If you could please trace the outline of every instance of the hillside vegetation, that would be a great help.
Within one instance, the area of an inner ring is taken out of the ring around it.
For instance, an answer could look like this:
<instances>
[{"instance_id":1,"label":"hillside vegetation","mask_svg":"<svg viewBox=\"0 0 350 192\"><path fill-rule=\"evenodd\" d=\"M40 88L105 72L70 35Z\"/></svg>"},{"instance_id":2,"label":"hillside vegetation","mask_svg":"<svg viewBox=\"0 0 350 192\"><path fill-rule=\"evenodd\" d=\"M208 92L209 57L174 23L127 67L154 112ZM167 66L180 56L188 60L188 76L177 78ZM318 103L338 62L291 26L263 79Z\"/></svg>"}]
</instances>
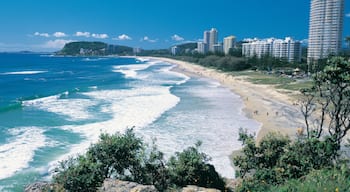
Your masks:
<instances>
[{"instance_id":1,"label":"hillside vegetation","mask_svg":"<svg viewBox=\"0 0 350 192\"><path fill-rule=\"evenodd\" d=\"M78 42L71 42L66 44L60 52L58 52L59 55L63 55L82 56L88 56L119 55L132 55L133 53L133 48L125 46L117 45L111 45L101 42L93 42L82 41Z\"/></svg>"}]
</instances>

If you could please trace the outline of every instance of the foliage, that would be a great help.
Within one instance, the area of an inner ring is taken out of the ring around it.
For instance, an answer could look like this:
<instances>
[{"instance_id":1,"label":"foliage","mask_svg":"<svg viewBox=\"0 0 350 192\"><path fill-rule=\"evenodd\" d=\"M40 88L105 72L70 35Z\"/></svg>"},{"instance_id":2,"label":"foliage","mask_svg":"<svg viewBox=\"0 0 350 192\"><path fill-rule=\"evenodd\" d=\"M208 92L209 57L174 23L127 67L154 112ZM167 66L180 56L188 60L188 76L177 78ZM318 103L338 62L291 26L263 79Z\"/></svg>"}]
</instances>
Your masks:
<instances>
[{"instance_id":1,"label":"foliage","mask_svg":"<svg viewBox=\"0 0 350 192\"><path fill-rule=\"evenodd\" d=\"M63 49L57 54L64 55L72 55L74 56L79 55L86 56L107 55L117 54L120 55L132 55L133 53L133 48L125 46L115 45L111 45L101 42L94 42L80 41L78 42L71 42L64 45Z\"/></svg>"},{"instance_id":2,"label":"foliage","mask_svg":"<svg viewBox=\"0 0 350 192\"><path fill-rule=\"evenodd\" d=\"M208 164L209 158L206 154L198 152L199 143L195 147L190 147L186 149L181 153L177 152L175 156L171 157L169 163L168 163L171 181L173 183L179 186L185 186L190 184L192 185L196 185L204 187L213 188L224 190L225 184L222 178L218 174L212 164Z\"/></svg>"},{"instance_id":3,"label":"foliage","mask_svg":"<svg viewBox=\"0 0 350 192\"><path fill-rule=\"evenodd\" d=\"M338 150L340 147L341 141L350 129L350 62L341 57L333 57L328 60L327 65L324 70L319 72L314 75L313 80L314 83L312 88L301 90L304 98L301 102L301 109L305 119L307 138L319 138L323 135L323 131L327 130L333 141L338 145ZM312 119L319 114L318 118Z\"/></svg>"},{"instance_id":4,"label":"foliage","mask_svg":"<svg viewBox=\"0 0 350 192\"><path fill-rule=\"evenodd\" d=\"M107 49L107 44L102 42L92 42L83 41L79 42L73 42L67 43L59 53L59 54L66 55L79 55L81 54L80 51L83 50L89 51L92 55L93 52L97 54L97 53L105 55L104 54L106 47Z\"/></svg>"},{"instance_id":5,"label":"foliage","mask_svg":"<svg viewBox=\"0 0 350 192\"><path fill-rule=\"evenodd\" d=\"M175 185L197 184L201 186L223 189L225 184L212 165L208 164L209 157L205 154L198 151L198 147L190 147L172 157L168 164L165 161L163 155L156 147L154 142L152 148L146 148L147 145L139 138L135 134L132 129L128 129L124 134L116 134L114 135L102 134L98 143L91 145L86 154L61 162L60 166L56 169L56 174L54 177L54 184L69 191L96 191L101 185L105 178L113 178L131 181L143 184L152 184L160 191L164 191Z\"/></svg>"},{"instance_id":6,"label":"foliage","mask_svg":"<svg viewBox=\"0 0 350 192\"><path fill-rule=\"evenodd\" d=\"M350 168L345 165L340 166L342 167L337 167L329 169L314 170L309 174L302 178L298 179L293 179L288 181L284 184L279 186L272 186L268 191L275 192L273 191L288 192L308 192L331 191L348 191L350 188Z\"/></svg>"},{"instance_id":7,"label":"foliage","mask_svg":"<svg viewBox=\"0 0 350 192\"><path fill-rule=\"evenodd\" d=\"M211 67L216 68L220 70L227 71L237 71L247 69L251 67L251 66L245 63L244 60L244 59L236 57L230 56L223 56L225 57L214 55L210 55L199 59L198 64L199 64L206 67Z\"/></svg>"},{"instance_id":8,"label":"foliage","mask_svg":"<svg viewBox=\"0 0 350 192\"><path fill-rule=\"evenodd\" d=\"M124 135L117 134L115 135L102 134L100 137L100 141L89 148L87 152L87 156L93 163L101 165L100 168L105 178L114 177L128 180L137 181L141 180L139 171L141 167L142 158L143 150L143 144L140 138L137 138L131 129L128 129Z\"/></svg>"},{"instance_id":9,"label":"foliage","mask_svg":"<svg viewBox=\"0 0 350 192\"><path fill-rule=\"evenodd\" d=\"M295 141L292 141L287 137L275 133L271 133L265 136L257 146L254 140L254 136L249 134L245 130L240 130L239 139L243 144L242 155L236 156L233 161L235 166L239 167L236 175L244 179L236 191L265 191L271 187L271 186L280 185L291 179L298 179L308 174L313 170L324 169L322 168L332 167L336 156L335 152L336 144L329 138L325 138L324 140L316 139L309 139L305 137L301 137Z\"/></svg>"},{"instance_id":10,"label":"foliage","mask_svg":"<svg viewBox=\"0 0 350 192\"><path fill-rule=\"evenodd\" d=\"M86 191L92 191L90 192L96 191L98 187L100 187L104 179L103 175L100 170L99 165L93 163L88 159L84 156L80 156L76 158L71 158L67 160L60 163L59 167L55 170L58 174L54 175L54 182L63 188L69 191L75 192Z\"/></svg>"}]
</instances>

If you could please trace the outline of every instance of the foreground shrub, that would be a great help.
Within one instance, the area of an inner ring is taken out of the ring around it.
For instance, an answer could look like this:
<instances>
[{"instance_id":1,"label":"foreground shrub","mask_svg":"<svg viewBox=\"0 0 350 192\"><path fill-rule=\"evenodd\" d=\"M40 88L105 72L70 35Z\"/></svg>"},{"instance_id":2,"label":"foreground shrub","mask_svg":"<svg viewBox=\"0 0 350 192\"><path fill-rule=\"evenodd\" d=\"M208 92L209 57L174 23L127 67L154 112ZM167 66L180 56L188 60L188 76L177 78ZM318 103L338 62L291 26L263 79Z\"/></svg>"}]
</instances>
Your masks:
<instances>
[{"instance_id":1,"label":"foreground shrub","mask_svg":"<svg viewBox=\"0 0 350 192\"><path fill-rule=\"evenodd\" d=\"M102 184L105 178L113 178L123 180L136 182L140 184L153 185L160 191L165 191L170 187L184 186L190 184L220 189L224 189L225 184L212 165L208 164L209 158L207 155L198 151L199 144L195 147L190 147L172 157L168 163L166 163L161 152L157 150L155 144L150 148L143 142L141 138L136 137L132 129L128 129L124 134L117 134L113 135L101 134L99 142L90 146L86 154L61 162L60 166L56 169L56 174L53 179L54 184L68 191L96 191Z\"/></svg>"},{"instance_id":2,"label":"foreground shrub","mask_svg":"<svg viewBox=\"0 0 350 192\"><path fill-rule=\"evenodd\" d=\"M280 185L291 179L298 179L308 175L311 171L329 168L334 166L338 156L337 143L333 142L333 140L327 137L323 140L315 138L309 139L305 137L301 137L292 142L289 138L275 133L271 133L264 137L260 143L256 145L253 135L249 135L246 131L241 130L239 139L243 144L242 154L234 158L233 163L239 168L236 175L243 178L241 185L238 187L237 191L266 191L272 186Z\"/></svg>"},{"instance_id":3,"label":"foreground shrub","mask_svg":"<svg viewBox=\"0 0 350 192\"><path fill-rule=\"evenodd\" d=\"M75 192L84 191L90 192L96 191L98 187L100 187L103 182L104 178L99 165L91 162L90 160L83 156L80 156L76 158L71 158L65 161L61 162L59 166L56 170L59 173L54 176L54 183L69 191Z\"/></svg>"},{"instance_id":4,"label":"foreground shrub","mask_svg":"<svg viewBox=\"0 0 350 192\"><path fill-rule=\"evenodd\" d=\"M210 188L216 188L224 191L225 185L223 180L215 170L212 164L208 164L209 158L206 154L199 152L198 148L201 144L197 142L196 147L190 147L186 149L181 153L177 152L175 156L171 157L168 165L170 174L171 182L179 186L194 185Z\"/></svg>"},{"instance_id":5,"label":"foreground shrub","mask_svg":"<svg viewBox=\"0 0 350 192\"><path fill-rule=\"evenodd\" d=\"M311 173L302 178L298 179L293 179L288 181L284 184L279 186L272 186L269 191L291 192L295 191L296 192L308 192L331 191L350 191L350 169L345 164L339 168L325 169L311 171Z\"/></svg>"}]
</instances>

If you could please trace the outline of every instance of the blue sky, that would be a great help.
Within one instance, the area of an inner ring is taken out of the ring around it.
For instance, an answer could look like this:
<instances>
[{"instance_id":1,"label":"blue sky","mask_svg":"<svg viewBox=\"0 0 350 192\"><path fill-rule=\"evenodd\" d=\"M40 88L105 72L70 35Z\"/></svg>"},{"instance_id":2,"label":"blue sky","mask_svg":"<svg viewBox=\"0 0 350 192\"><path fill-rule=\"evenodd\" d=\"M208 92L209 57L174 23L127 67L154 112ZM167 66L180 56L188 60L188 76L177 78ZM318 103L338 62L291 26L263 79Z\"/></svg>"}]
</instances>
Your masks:
<instances>
[{"instance_id":1,"label":"blue sky","mask_svg":"<svg viewBox=\"0 0 350 192\"><path fill-rule=\"evenodd\" d=\"M66 42L79 40L94 41L101 41L113 44L125 45L147 49L158 48L166 48L179 43L201 39L204 31L213 27L218 28L220 41L225 36L234 35L239 40L246 38L267 38L271 37L280 38L290 36L298 40L308 39L308 28L310 0L175 0L54 0L8 0L0 2L0 51L16 51L21 50L44 51L52 51L59 50ZM344 36L350 35L350 0L345 0Z\"/></svg>"}]
</instances>

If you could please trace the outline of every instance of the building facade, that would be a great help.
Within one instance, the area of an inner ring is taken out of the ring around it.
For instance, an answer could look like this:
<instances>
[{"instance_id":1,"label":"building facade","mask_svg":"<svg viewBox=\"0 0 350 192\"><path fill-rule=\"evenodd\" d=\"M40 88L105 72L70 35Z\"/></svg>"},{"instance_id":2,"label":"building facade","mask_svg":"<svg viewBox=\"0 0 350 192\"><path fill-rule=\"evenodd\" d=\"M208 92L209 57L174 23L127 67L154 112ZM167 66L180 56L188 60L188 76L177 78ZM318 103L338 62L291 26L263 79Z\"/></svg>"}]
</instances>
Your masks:
<instances>
[{"instance_id":1,"label":"building facade","mask_svg":"<svg viewBox=\"0 0 350 192\"><path fill-rule=\"evenodd\" d=\"M230 49L234 48L235 44L235 39L237 39L233 36L229 36L229 37L224 38L223 45L223 50L226 55L229 54Z\"/></svg>"},{"instance_id":2,"label":"building facade","mask_svg":"<svg viewBox=\"0 0 350 192\"><path fill-rule=\"evenodd\" d=\"M302 50L300 41L296 41L289 37L287 37L283 40L284 39L274 39L272 38L264 40L260 40L256 39L252 40L248 40L250 41L242 44L242 55L246 56L247 57L251 57L255 56L259 58L260 58L267 55L273 57L287 60L289 62L300 62L301 60L301 52Z\"/></svg>"},{"instance_id":3,"label":"building facade","mask_svg":"<svg viewBox=\"0 0 350 192\"><path fill-rule=\"evenodd\" d=\"M173 55L177 55L179 51L179 48L177 46L173 46L172 48L171 46L171 54Z\"/></svg>"},{"instance_id":4,"label":"building facade","mask_svg":"<svg viewBox=\"0 0 350 192\"><path fill-rule=\"evenodd\" d=\"M332 54L338 54L341 49L342 39L343 22L344 14L344 0L311 0L310 19L309 23L308 56L307 54L308 63L313 63L320 59L326 58Z\"/></svg>"},{"instance_id":5,"label":"building facade","mask_svg":"<svg viewBox=\"0 0 350 192\"><path fill-rule=\"evenodd\" d=\"M198 53L205 54L208 52L208 44L207 44L203 42L197 42L197 49Z\"/></svg>"},{"instance_id":6,"label":"building facade","mask_svg":"<svg viewBox=\"0 0 350 192\"><path fill-rule=\"evenodd\" d=\"M209 42L209 51L214 52L215 52L214 44L215 45L219 44L218 43L218 31L214 28L213 27L210 31Z\"/></svg>"},{"instance_id":7,"label":"building facade","mask_svg":"<svg viewBox=\"0 0 350 192\"><path fill-rule=\"evenodd\" d=\"M209 52L222 52L222 44L218 43L218 31L214 28L213 28L209 31L204 31L203 36L203 41L197 43L197 49L199 53L204 54L208 53Z\"/></svg>"}]
</instances>

